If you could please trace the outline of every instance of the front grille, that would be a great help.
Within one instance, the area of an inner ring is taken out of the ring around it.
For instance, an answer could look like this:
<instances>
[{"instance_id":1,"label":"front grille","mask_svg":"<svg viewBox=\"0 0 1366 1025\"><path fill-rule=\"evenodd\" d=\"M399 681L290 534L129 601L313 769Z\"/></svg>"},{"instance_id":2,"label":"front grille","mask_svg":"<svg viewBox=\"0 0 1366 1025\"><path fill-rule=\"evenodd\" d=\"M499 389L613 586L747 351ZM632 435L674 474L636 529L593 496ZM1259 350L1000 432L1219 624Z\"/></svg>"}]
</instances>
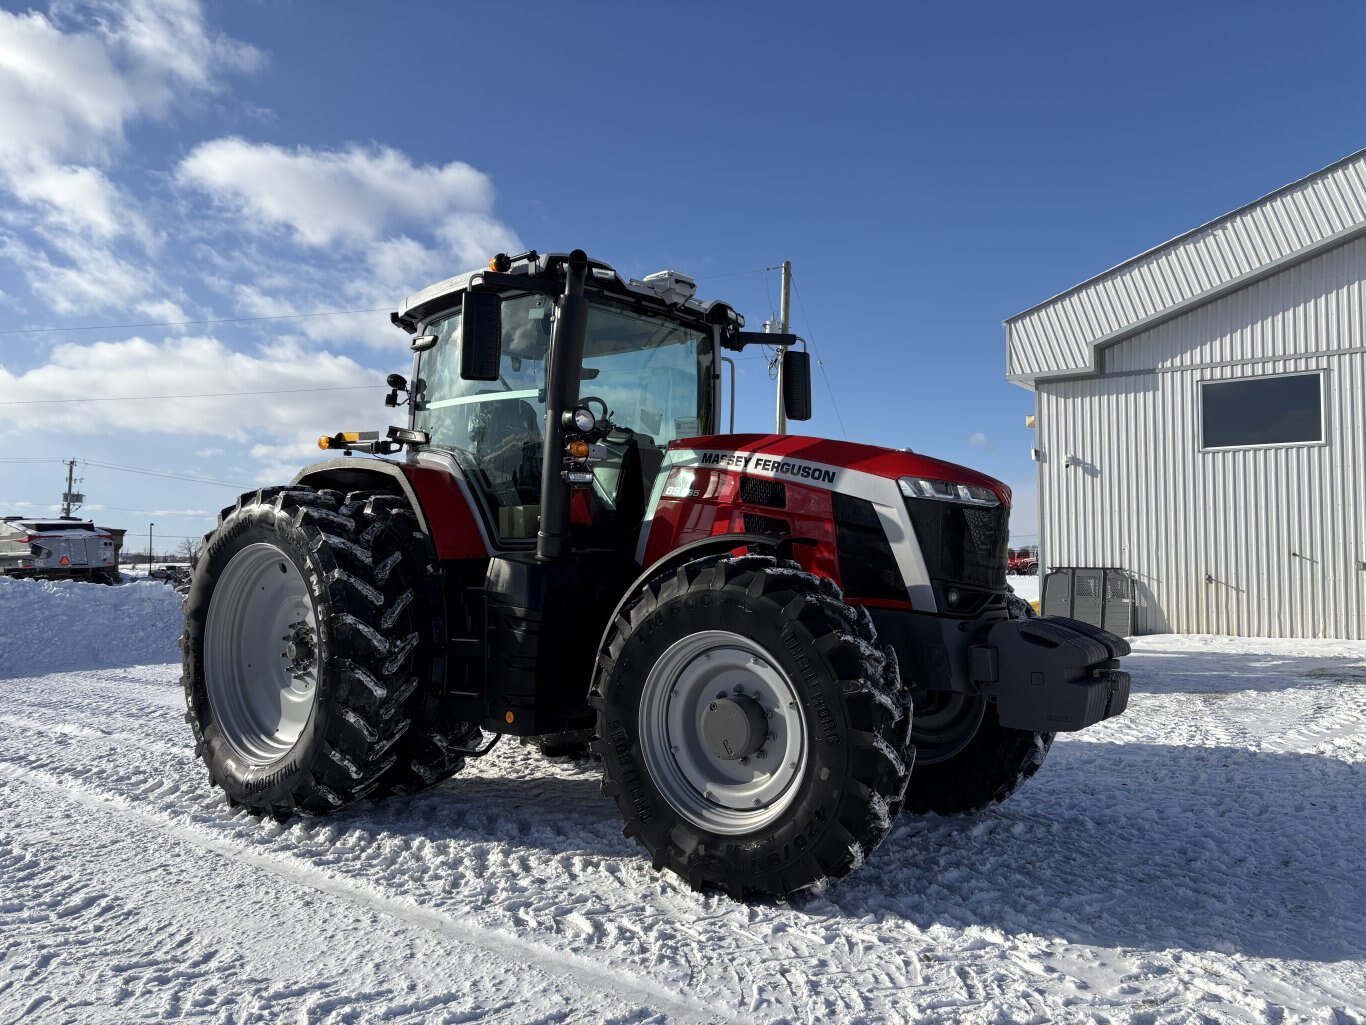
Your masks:
<instances>
[{"instance_id":1,"label":"front grille","mask_svg":"<svg viewBox=\"0 0 1366 1025\"><path fill-rule=\"evenodd\" d=\"M783 482L765 478L742 476L740 487L741 500L746 503L776 508L786 508L785 486Z\"/></svg>"},{"instance_id":2,"label":"front grille","mask_svg":"<svg viewBox=\"0 0 1366 1025\"><path fill-rule=\"evenodd\" d=\"M907 589L882 525L871 502L836 492L832 495L832 509L835 521L838 559L843 588L847 597L899 600L907 600Z\"/></svg>"},{"instance_id":3,"label":"front grille","mask_svg":"<svg viewBox=\"0 0 1366 1025\"><path fill-rule=\"evenodd\" d=\"M1004 506L984 507L931 499L907 498L906 503L930 578L936 583L1002 591L1005 587L1008 535L1008 511Z\"/></svg>"}]
</instances>

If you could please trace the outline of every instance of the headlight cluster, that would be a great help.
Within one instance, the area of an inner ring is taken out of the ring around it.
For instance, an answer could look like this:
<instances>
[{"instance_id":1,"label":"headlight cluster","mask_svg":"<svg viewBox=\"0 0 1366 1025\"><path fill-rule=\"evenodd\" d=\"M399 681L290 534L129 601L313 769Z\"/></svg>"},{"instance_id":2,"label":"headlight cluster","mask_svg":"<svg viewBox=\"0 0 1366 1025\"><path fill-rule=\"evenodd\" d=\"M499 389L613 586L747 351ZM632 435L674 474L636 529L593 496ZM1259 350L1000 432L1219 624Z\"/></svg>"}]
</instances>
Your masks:
<instances>
[{"instance_id":1,"label":"headlight cluster","mask_svg":"<svg viewBox=\"0 0 1366 1025\"><path fill-rule=\"evenodd\" d=\"M920 498L961 503L985 507L994 507L1000 504L998 496L991 490L982 486L919 478L904 477L897 480L903 495L908 498Z\"/></svg>"}]
</instances>

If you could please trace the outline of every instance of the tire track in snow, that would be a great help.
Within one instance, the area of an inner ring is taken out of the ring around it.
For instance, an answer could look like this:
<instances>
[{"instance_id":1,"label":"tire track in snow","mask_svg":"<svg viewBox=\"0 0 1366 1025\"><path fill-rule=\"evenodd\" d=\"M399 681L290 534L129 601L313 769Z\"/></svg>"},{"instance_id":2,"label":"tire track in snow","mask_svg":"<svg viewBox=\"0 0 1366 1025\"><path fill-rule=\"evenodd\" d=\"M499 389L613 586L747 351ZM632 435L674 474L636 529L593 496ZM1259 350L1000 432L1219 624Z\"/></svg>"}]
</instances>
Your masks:
<instances>
[{"instance_id":1,"label":"tire track in snow","mask_svg":"<svg viewBox=\"0 0 1366 1025\"><path fill-rule=\"evenodd\" d=\"M244 866L273 875L291 885L321 892L403 923L525 967L561 976L580 989L608 994L630 1008L651 1009L667 1014L670 1021L702 1023L753 1020L726 1009L681 996L661 984L584 957L508 933L459 922L447 915L396 900L350 879L334 876L288 858L268 857L174 822L164 816L138 809L123 799L113 798L61 781L48 774L0 758L0 775L19 780L60 799L156 832Z\"/></svg>"}]
</instances>

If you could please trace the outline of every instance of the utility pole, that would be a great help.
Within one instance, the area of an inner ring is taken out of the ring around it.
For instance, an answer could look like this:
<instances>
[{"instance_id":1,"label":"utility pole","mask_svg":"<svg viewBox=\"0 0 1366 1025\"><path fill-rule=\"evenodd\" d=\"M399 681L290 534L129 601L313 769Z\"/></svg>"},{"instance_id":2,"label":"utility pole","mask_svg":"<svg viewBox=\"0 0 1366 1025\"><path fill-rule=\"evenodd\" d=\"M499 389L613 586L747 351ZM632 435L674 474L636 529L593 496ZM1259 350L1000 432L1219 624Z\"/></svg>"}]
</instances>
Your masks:
<instances>
[{"instance_id":1,"label":"utility pole","mask_svg":"<svg viewBox=\"0 0 1366 1025\"><path fill-rule=\"evenodd\" d=\"M789 333L790 316L791 261L784 260L781 267L781 280L780 333ZM777 379L776 434L787 434L787 422L784 405L784 380L782 354L780 352Z\"/></svg>"},{"instance_id":2,"label":"utility pole","mask_svg":"<svg viewBox=\"0 0 1366 1025\"><path fill-rule=\"evenodd\" d=\"M62 518L69 518L73 510L83 504L84 494L74 493L74 468L76 464L75 458L65 461L67 469L67 485L63 497Z\"/></svg>"},{"instance_id":3,"label":"utility pole","mask_svg":"<svg viewBox=\"0 0 1366 1025\"><path fill-rule=\"evenodd\" d=\"M154 523L149 522L148 566L148 572L149 578L151 573L153 565L153 531Z\"/></svg>"}]
</instances>

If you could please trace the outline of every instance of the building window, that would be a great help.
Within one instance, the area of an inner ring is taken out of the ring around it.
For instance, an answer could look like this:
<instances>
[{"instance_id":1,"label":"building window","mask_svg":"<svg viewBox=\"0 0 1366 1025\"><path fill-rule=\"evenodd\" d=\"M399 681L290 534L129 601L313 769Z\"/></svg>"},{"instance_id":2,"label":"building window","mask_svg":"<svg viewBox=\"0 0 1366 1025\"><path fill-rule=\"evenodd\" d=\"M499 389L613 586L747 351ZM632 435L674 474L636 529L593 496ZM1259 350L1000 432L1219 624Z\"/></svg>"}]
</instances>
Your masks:
<instances>
[{"instance_id":1,"label":"building window","mask_svg":"<svg viewBox=\"0 0 1366 1025\"><path fill-rule=\"evenodd\" d=\"M1323 374L1313 373L1202 382L1201 395L1202 442L1203 449L1319 443L1324 441L1323 406Z\"/></svg>"}]
</instances>

